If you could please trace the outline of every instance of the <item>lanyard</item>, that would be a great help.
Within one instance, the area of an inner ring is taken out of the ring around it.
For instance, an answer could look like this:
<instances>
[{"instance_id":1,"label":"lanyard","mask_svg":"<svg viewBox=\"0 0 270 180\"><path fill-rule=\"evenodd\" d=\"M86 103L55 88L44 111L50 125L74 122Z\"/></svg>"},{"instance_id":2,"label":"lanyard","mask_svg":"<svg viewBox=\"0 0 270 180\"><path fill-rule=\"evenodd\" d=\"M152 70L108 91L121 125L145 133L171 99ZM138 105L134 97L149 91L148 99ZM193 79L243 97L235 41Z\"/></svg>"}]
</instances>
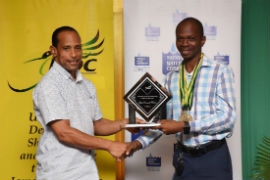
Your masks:
<instances>
[{"instance_id":1,"label":"lanyard","mask_svg":"<svg viewBox=\"0 0 270 180\"><path fill-rule=\"evenodd\" d=\"M199 62L195 67L191 79L189 83L187 81L187 77L184 68L184 63L182 63L180 64L179 81L180 93L182 108L184 110L190 110L192 106L193 99L194 85L196 83L194 83L198 73L200 67L202 62L203 54L202 52Z\"/></svg>"}]
</instances>

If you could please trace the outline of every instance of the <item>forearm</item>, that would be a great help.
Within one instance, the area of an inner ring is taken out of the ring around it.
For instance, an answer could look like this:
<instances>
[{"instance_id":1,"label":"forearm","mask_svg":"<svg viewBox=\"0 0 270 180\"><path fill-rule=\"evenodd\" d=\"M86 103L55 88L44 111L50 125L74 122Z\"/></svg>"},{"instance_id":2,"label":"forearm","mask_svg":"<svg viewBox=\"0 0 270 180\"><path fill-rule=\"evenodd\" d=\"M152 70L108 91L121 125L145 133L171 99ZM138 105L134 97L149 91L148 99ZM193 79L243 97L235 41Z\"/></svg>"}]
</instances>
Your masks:
<instances>
[{"instance_id":1,"label":"forearm","mask_svg":"<svg viewBox=\"0 0 270 180\"><path fill-rule=\"evenodd\" d=\"M69 120L65 120L61 119L63 120L57 120L53 121L47 125L53 130L53 131L59 141L70 146L82 149L99 149L108 150L109 146L113 142L108 140L96 137L85 133L77 129L70 126L70 122Z\"/></svg>"},{"instance_id":2,"label":"forearm","mask_svg":"<svg viewBox=\"0 0 270 180\"><path fill-rule=\"evenodd\" d=\"M94 135L87 134L77 129L70 126L70 124L69 120L65 120L61 119L63 120L56 120L48 124L52 129L56 136L58 140L62 143L75 148L88 150L93 149L107 150L112 156L118 159L121 159L127 155L128 155L126 151L128 146L124 143L116 142L93 136Z\"/></svg>"},{"instance_id":3,"label":"forearm","mask_svg":"<svg viewBox=\"0 0 270 180\"><path fill-rule=\"evenodd\" d=\"M116 120L114 121L106 119L103 118L103 119L98 120L94 122L94 125L95 135L104 136L111 135L116 133L122 130L127 122L126 120Z\"/></svg>"},{"instance_id":4,"label":"forearm","mask_svg":"<svg viewBox=\"0 0 270 180\"><path fill-rule=\"evenodd\" d=\"M207 134L214 134L220 132L227 131L233 128L234 125L236 120L236 112L233 100L228 98L222 97L217 96L217 106L214 106L214 103L210 103L213 105L209 107L208 111L209 111L207 116L206 112L203 117L196 119L195 120L190 122L191 132L197 132ZM211 110L212 109L215 111L211 112Z\"/></svg>"},{"instance_id":5,"label":"forearm","mask_svg":"<svg viewBox=\"0 0 270 180\"><path fill-rule=\"evenodd\" d=\"M78 130L74 128L70 127L69 129L58 134L57 137L59 141L70 146L81 149L95 149L108 150L110 145L111 145L112 141L97 137L89 135Z\"/></svg>"}]
</instances>

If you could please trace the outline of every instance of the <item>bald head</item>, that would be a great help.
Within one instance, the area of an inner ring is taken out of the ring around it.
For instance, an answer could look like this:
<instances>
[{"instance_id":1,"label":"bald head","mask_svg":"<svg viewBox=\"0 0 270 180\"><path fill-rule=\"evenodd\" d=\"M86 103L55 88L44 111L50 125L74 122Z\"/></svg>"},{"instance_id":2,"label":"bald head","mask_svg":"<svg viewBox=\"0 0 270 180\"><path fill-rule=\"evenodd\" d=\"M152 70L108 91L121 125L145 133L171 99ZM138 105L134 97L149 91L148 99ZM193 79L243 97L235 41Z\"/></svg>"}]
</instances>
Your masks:
<instances>
[{"instance_id":1,"label":"bald head","mask_svg":"<svg viewBox=\"0 0 270 180\"><path fill-rule=\"evenodd\" d=\"M187 17L189 18L186 18L179 23L176 28L176 32L178 32L179 28L185 24L190 23L194 24L198 29L198 31L201 37L205 36L204 35L204 32L202 23L197 19L192 17Z\"/></svg>"}]
</instances>

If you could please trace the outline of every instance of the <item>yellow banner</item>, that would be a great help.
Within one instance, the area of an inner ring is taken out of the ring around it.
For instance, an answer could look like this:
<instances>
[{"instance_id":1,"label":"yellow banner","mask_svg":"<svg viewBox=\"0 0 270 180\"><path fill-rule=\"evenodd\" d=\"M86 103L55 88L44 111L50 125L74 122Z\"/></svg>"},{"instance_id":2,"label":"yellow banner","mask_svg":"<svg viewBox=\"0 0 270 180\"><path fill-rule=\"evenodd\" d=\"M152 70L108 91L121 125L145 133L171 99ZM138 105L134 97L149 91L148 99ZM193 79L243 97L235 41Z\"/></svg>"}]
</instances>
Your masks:
<instances>
[{"instance_id":1,"label":"yellow banner","mask_svg":"<svg viewBox=\"0 0 270 180\"><path fill-rule=\"evenodd\" d=\"M36 163L35 156L37 144L42 130L33 112L32 97L32 90L35 85L48 70L52 58L46 54L51 43L51 34L58 26L68 25L77 29L81 36L83 43L90 42L84 46L93 47L93 50L86 52L85 57L83 59L84 65L81 72L96 85L100 105L104 116L111 119L114 119L114 93L113 28L113 1L109 0L31 0L24 1L19 0L0 0L0 40L1 44L0 53L0 88L1 95L0 108L1 121L0 132L1 139L0 168L0 179L6 180L31 179L35 179L35 173ZM111 180L115 179L115 161L108 153L99 151L96 156L101 179L107 180ZM110 140L115 138L111 135Z\"/></svg>"}]
</instances>

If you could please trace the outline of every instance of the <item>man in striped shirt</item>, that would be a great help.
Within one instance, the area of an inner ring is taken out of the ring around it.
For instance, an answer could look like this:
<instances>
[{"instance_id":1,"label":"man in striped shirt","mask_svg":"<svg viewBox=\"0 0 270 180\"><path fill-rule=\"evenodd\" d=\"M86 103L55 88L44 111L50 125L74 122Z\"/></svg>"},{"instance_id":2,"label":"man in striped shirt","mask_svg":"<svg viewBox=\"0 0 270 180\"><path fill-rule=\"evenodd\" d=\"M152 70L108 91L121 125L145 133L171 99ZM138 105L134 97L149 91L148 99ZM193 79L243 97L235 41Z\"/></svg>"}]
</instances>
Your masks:
<instances>
[{"instance_id":1,"label":"man in striped shirt","mask_svg":"<svg viewBox=\"0 0 270 180\"><path fill-rule=\"evenodd\" d=\"M180 22L176 28L176 45L183 58L179 70L170 72L166 76L164 84L165 88L171 93L172 99L167 103L166 112L166 119L159 120L160 126L155 130L149 130L132 143L132 149L138 149L145 148L158 139L163 134L176 134L176 141L173 162L175 169L173 180L183 179L187 180L232 180L232 169L230 153L225 139L231 136L236 119L236 114L235 99L233 83L234 83L233 74L229 66L216 63L205 56L202 52L202 48L206 40L203 31L203 27L201 22L195 18L189 17Z\"/></svg>"}]
</instances>

